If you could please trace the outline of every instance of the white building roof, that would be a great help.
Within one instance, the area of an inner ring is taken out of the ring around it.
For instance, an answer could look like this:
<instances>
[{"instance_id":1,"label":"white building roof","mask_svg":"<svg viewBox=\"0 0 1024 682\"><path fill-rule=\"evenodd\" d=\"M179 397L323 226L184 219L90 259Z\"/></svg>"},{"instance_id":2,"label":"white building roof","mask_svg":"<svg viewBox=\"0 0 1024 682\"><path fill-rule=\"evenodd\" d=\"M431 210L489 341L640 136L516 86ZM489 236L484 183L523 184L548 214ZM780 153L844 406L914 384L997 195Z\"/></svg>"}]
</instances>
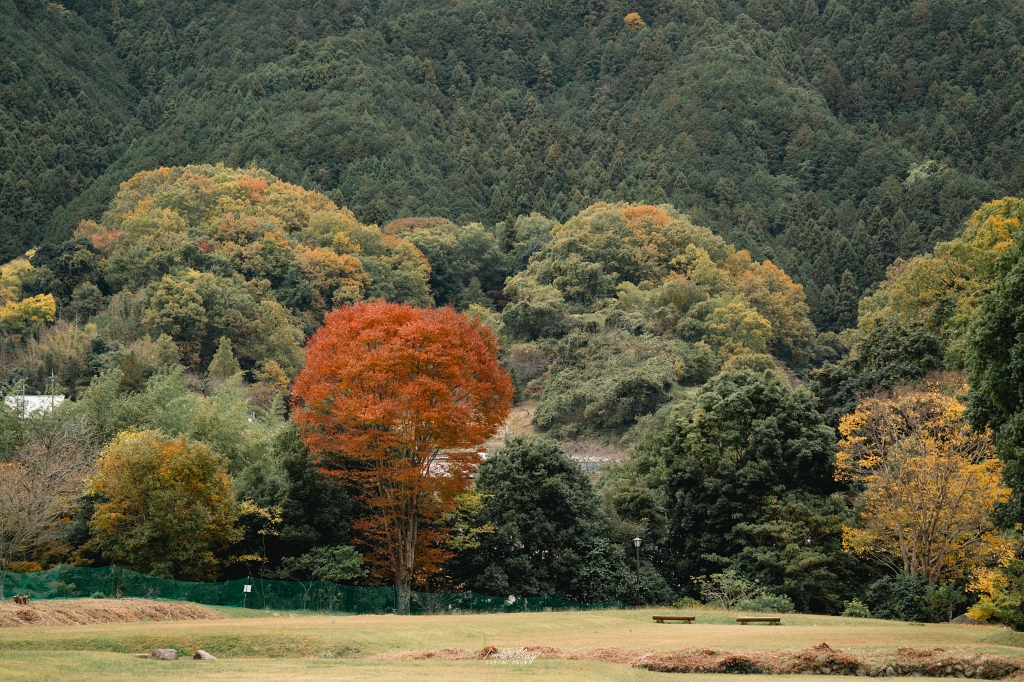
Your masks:
<instances>
[{"instance_id":1,"label":"white building roof","mask_svg":"<svg viewBox=\"0 0 1024 682\"><path fill-rule=\"evenodd\" d=\"M17 412L21 417L25 417L48 412L61 404L65 399L63 395L13 395L5 398L5 403L8 408Z\"/></svg>"}]
</instances>

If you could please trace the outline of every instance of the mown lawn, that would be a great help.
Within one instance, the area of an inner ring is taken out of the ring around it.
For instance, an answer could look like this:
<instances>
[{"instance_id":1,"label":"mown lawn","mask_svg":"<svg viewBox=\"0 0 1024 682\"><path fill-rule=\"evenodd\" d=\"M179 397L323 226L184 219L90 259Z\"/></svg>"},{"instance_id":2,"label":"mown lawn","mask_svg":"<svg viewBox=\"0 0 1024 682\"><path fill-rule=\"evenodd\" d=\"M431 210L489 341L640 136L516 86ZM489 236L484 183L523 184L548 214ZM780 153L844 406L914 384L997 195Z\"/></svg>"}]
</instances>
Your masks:
<instances>
[{"instance_id":1,"label":"mown lawn","mask_svg":"<svg viewBox=\"0 0 1024 682\"><path fill-rule=\"evenodd\" d=\"M491 680L505 679L614 680L665 679L665 675L607 663L539 659L529 664L502 665L486 661L394 660L377 658L406 651L455 647L476 651L488 645L500 647L543 646L576 649L604 647L637 650L668 650L693 647L724 649L797 650L827 642L829 646L861 655L884 654L899 647L942 648L950 652L1024 656L1024 636L993 627L907 624L885 621L797 615L783 615L783 626L735 625L734 615L720 612L684 612L698 616L695 625L653 623L650 615L673 610L608 611L436 616L317 616L221 609L232 618L226 620L0 629L0 680L85 679L230 679ZM201 647L221 659L214 662L138 660L126 654L172 647L187 655ZM714 682L725 682L723 675L714 675Z\"/></svg>"}]
</instances>

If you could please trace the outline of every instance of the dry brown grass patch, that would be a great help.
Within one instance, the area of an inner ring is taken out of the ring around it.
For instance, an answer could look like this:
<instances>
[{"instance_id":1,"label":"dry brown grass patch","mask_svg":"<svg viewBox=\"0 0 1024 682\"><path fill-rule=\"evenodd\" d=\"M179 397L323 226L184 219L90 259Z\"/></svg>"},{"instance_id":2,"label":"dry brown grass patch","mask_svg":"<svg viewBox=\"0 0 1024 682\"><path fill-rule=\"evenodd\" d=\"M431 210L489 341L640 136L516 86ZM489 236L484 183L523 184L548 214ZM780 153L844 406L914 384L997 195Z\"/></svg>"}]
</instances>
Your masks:
<instances>
[{"instance_id":1,"label":"dry brown grass patch","mask_svg":"<svg viewBox=\"0 0 1024 682\"><path fill-rule=\"evenodd\" d=\"M79 599L54 601L32 601L25 605L16 604L10 601L0 603L0 627L22 627L79 625L149 621L222 620L225 616L214 610L203 606L186 602L167 602L138 599Z\"/></svg>"},{"instance_id":2,"label":"dry brown grass patch","mask_svg":"<svg viewBox=\"0 0 1024 682\"><path fill-rule=\"evenodd\" d=\"M879 677L904 676L952 677L996 680L1012 677L1024 670L1020 661L998 656L951 656L942 648L926 650L901 647L895 651L895 655L861 658L822 644L799 651L717 650L705 648L683 649L665 652L629 650L614 648L571 649L543 646L530 646L519 648L499 648L490 644L477 652L462 649L422 650L383 655L382 658L458 660L499 658L510 653L521 652L523 657L529 656L548 659L596 661L626 665L655 672L679 673L766 674L806 674Z\"/></svg>"}]
</instances>

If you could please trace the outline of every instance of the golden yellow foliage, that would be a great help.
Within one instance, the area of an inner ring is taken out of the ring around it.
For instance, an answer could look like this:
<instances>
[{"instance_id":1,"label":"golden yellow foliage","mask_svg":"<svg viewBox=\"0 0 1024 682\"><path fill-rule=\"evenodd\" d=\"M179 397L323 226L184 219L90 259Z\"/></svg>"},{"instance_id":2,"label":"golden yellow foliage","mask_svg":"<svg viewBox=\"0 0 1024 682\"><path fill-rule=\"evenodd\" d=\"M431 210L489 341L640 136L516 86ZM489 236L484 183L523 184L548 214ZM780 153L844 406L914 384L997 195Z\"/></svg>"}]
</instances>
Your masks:
<instances>
[{"instance_id":1,"label":"golden yellow foliage","mask_svg":"<svg viewBox=\"0 0 1024 682\"><path fill-rule=\"evenodd\" d=\"M857 555L873 559L892 568L937 583L971 574L977 567L996 563L1008 551L1008 543L997 535L988 517L995 504L1007 500L1010 491L1002 484L1002 467L987 432L973 431L964 419L965 406L935 385L897 390L888 396L867 398L840 422L841 443L837 459L836 477L841 480L861 480L866 489L859 499L862 509L857 527L844 529L844 548Z\"/></svg>"},{"instance_id":2,"label":"golden yellow foliage","mask_svg":"<svg viewBox=\"0 0 1024 682\"><path fill-rule=\"evenodd\" d=\"M863 336L893 320L903 323L918 322L940 337L946 346L947 365L953 368L962 368L965 355L966 332L974 318L981 299L992 287L996 278L995 261L1013 242L1013 235L1020 230L1024 219L1024 200L1008 198L985 203L972 216L962 237L937 244L932 253L894 263L876 293L861 300L858 328Z\"/></svg>"},{"instance_id":3,"label":"golden yellow foliage","mask_svg":"<svg viewBox=\"0 0 1024 682\"><path fill-rule=\"evenodd\" d=\"M0 302L17 301L22 297L22 290L24 285L33 281L35 276L34 269L27 258L20 257L0 266Z\"/></svg>"},{"instance_id":4,"label":"golden yellow foliage","mask_svg":"<svg viewBox=\"0 0 1024 682\"><path fill-rule=\"evenodd\" d=\"M632 29L636 30L646 25L645 23L637 12L628 13L624 18L624 23Z\"/></svg>"},{"instance_id":5,"label":"golden yellow foliage","mask_svg":"<svg viewBox=\"0 0 1024 682\"><path fill-rule=\"evenodd\" d=\"M55 319L56 305L53 296L49 294L39 294L16 303L8 300L0 311L0 330L17 334L23 334L45 322L51 322Z\"/></svg>"},{"instance_id":6,"label":"golden yellow foliage","mask_svg":"<svg viewBox=\"0 0 1024 682\"><path fill-rule=\"evenodd\" d=\"M771 335L768 345L772 351L784 353L793 357L801 357L804 353L803 348L810 340L814 333L813 325L808 317L809 311L802 285L794 283L788 275L770 261L760 263L752 262L749 253L745 250L729 255L723 267L733 276L732 291L746 300L771 324Z\"/></svg>"},{"instance_id":7,"label":"golden yellow foliage","mask_svg":"<svg viewBox=\"0 0 1024 682\"><path fill-rule=\"evenodd\" d=\"M257 380L261 382L265 382L283 395L287 395L290 391L291 379L281 366L274 360L270 360L262 363L253 372Z\"/></svg>"},{"instance_id":8,"label":"golden yellow foliage","mask_svg":"<svg viewBox=\"0 0 1024 682\"><path fill-rule=\"evenodd\" d=\"M321 247L313 249L300 245L296 248L299 262L306 277L312 281L323 282L326 289L331 290L331 302L336 306L359 301L365 288L372 282L358 258L348 253L339 253L331 249ZM338 237L345 238L340 233Z\"/></svg>"},{"instance_id":9,"label":"golden yellow foliage","mask_svg":"<svg viewBox=\"0 0 1024 682\"><path fill-rule=\"evenodd\" d=\"M672 222L672 217L663 209L648 205L630 205L622 210L620 214L630 229L639 236L649 237Z\"/></svg>"},{"instance_id":10,"label":"golden yellow foliage","mask_svg":"<svg viewBox=\"0 0 1024 682\"><path fill-rule=\"evenodd\" d=\"M967 590L979 594L979 602L968 610L968 615L973 619L983 622L998 622L1018 630L1024 629L1024 564L1024 560L1007 555L997 568L982 567L975 574Z\"/></svg>"},{"instance_id":11,"label":"golden yellow foliage","mask_svg":"<svg viewBox=\"0 0 1024 682\"><path fill-rule=\"evenodd\" d=\"M765 350L772 331L771 324L755 310L747 305L742 299L724 296L711 300L716 306L707 319L705 340L723 356L751 351L762 354Z\"/></svg>"}]
</instances>

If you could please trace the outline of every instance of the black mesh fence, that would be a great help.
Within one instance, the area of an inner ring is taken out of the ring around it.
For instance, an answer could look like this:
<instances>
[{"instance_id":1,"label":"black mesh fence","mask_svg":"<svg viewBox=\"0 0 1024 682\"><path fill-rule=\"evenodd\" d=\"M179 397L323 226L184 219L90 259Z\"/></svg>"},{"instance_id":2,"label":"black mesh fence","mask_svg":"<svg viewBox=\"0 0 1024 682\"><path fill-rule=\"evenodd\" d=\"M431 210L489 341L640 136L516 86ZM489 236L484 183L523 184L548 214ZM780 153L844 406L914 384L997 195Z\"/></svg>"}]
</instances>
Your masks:
<instances>
[{"instance_id":1,"label":"black mesh fence","mask_svg":"<svg viewBox=\"0 0 1024 682\"><path fill-rule=\"evenodd\" d=\"M125 597L186 601L208 605L287 611L307 611L323 613L378 614L395 612L397 588L350 586L321 581L297 582L250 578L218 583L204 583L155 578L115 566L92 568L60 565L44 572L6 574L5 595L27 595L34 599L54 599L96 597L114 598ZM582 610L630 607L620 602L591 604L572 602L550 597L506 598L467 592L443 594L410 592L410 610L412 614L511 612L554 610Z\"/></svg>"}]
</instances>

